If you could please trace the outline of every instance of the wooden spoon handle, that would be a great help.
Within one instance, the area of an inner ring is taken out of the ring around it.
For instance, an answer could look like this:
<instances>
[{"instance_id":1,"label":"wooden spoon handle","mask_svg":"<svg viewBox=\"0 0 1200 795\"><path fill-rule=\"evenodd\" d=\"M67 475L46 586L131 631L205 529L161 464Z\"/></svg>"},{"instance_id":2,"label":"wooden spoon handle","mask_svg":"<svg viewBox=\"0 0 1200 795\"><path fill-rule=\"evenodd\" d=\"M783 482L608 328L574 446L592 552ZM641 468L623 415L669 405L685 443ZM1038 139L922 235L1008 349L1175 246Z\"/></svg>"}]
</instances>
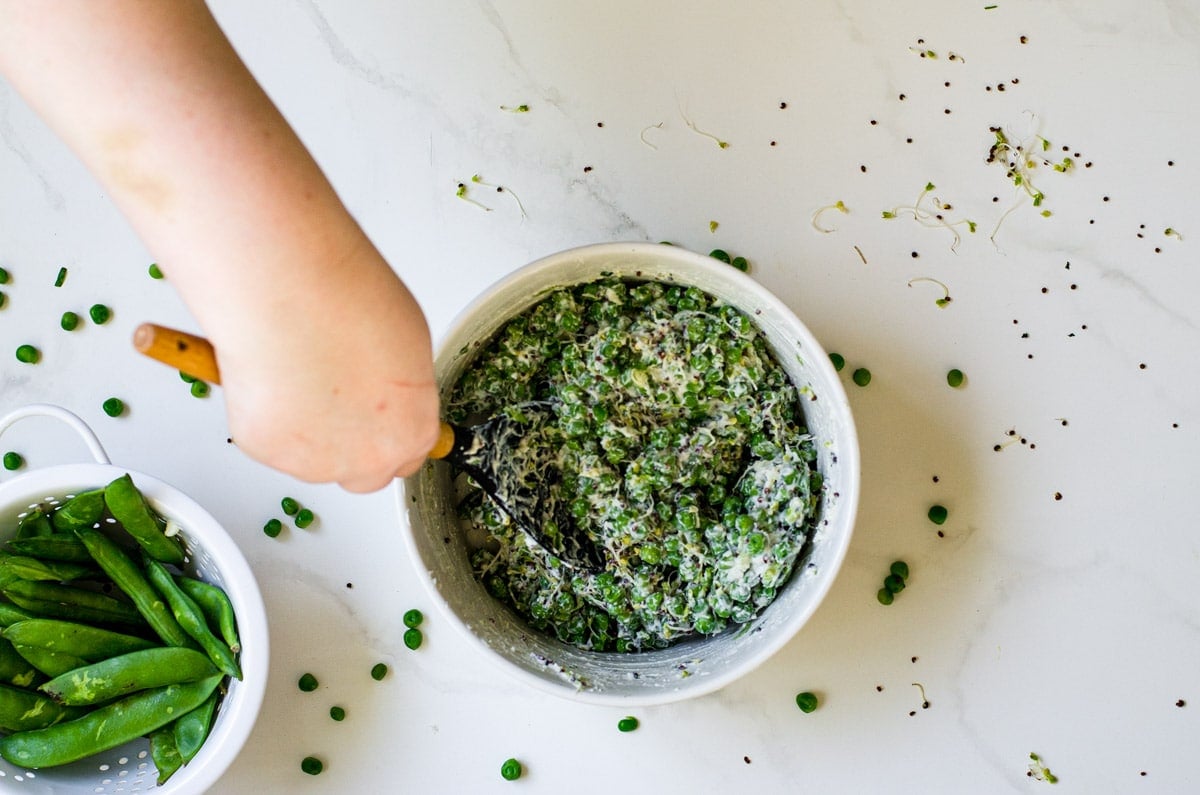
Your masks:
<instances>
[{"instance_id":1,"label":"wooden spoon handle","mask_svg":"<svg viewBox=\"0 0 1200 795\"><path fill-rule=\"evenodd\" d=\"M149 323L143 323L135 330L133 344L136 350L156 360L197 378L215 384L220 384L220 375L214 348L206 339L189 333Z\"/></svg>"}]
</instances>

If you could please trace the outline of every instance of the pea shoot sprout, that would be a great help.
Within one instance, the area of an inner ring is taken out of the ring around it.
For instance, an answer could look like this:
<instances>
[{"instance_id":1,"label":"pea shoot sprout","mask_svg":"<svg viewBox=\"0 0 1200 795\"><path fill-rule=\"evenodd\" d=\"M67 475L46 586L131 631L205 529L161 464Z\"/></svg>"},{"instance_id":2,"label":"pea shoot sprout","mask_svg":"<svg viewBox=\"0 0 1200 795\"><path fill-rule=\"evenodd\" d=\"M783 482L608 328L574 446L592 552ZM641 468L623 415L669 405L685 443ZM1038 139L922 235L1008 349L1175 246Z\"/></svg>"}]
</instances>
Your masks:
<instances>
[{"instance_id":1,"label":"pea shoot sprout","mask_svg":"<svg viewBox=\"0 0 1200 795\"><path fill-rule=\"evenodd\" d=\"M882 218L886 220L898 218L903 213L910 214L920 225L928 227L941 227L950 231L954 239L950 247L953 252L962 240L957 228L965 225L970 233L976 232L976 222L966 219L951 222L947 220L945 213L953 208L951 204L942 201L932 193L937 187L928 181L912 205L900 205L882 212ZM933 207L923 206L927 199L931 200Z\"/></svg>"},{"instance_id":2,"label":"pea shoot sprout","mask_svg":"<svg viewBox=\"0 0 1200 795\"><path fill-rule=\"evenodd\" d=\"M664 121L659 123L650 125L642 129L639 134L639 138L643 144L653 149L657 150L658 148L655 144L651 143L646 137L647 132L652 129L662 129L664 125Z\"/></svg>"},{"instance_id":3,"label":"pea shoot sprout","mask_svg":"<svg viewBox=\"0 0 1200 795\"><path fill-rule=\"evenodd\" d=\"M912 287L914 283L927 282L934 284L942 288L943 295L935 300L935 304L940 308L945 308L952 300L948 287L943 282L931 277L915 277L907 282L908 287Z\"/></svg>"},{"instance_id":4,"label":"pea shoot sprout","mask_svg":"<svg viewBox=\"0 0 1200 795\"><path fill-rule=\"evenodd\" d=\"M528 113L531 107L527 104L521 104L516 106L511 106L501 105L499 110L512 113Z\"/></svg>"},{"instance_id":5,"label":"pea shoot sprout","mask_svg":"<svg viewBox=\"0 0 1200 795\"><path fill-rule=\"evenodd\" d=\"M1058 783L1058 778L1044 763L1040 756L1034 752L1030 752L1029 757L1031 761L1029 768L1029 775L1034 778L1048 782L1046 783L1054 784Z\"/></svg>"},{"instance_id":6,"label":"pea shoot sprout","mask_svg":"<svg viewBox=\"0 0 1200 795\"><path fill-rule=\"evenodd\" d=\"M828 227L822 226L819 222L820 216L826 212L832 210L836 210L844 214L849 213L848 209L842 200L838 200L833 204L824 206L817 209L813 214L811 218L811 223L814 229L821 233L826 234L836 231L836 227Z\"/></svg>"},{"instance_id":7,"label":"pea shoot sprout","mask_svg":"<svg viewBox=\"0 0 1200 795\"><path fill-rule=\"evenodd\" d=\"M474 174L470 181L481 186L493 188L498 193L506 193L512 197L516 203L520 211L521 216L524 220L527 216L525 209L520 199L511 189L501 185L488 183L483 181L479 174Z\"/></svg>"},{"instance_id":8,"label":"pea shoot sprout","mask_svg":"<svg viewBox=\"0 0 1200 795\"><path fill-rule=\"evenodd\" d=\"M713 134L700 129L695 122L689 118L680 109L680 115L687 126L695 133L699 135L710 139L715 142L718 147L722 149L728 148L731 145L726 141Z\"/></svg>"},{"instance_id":9,"label":"pea shoot sprout","mask_svg":"<svg viewBox=\"0 0 1200 795\"><path fill-rule=\"evenodd\" d=\"M460 182L457 184L456 195L457 197L487 212L491 212L493 209L473 199L467 195L467 184Z\"/></svg>"}]
</instances>

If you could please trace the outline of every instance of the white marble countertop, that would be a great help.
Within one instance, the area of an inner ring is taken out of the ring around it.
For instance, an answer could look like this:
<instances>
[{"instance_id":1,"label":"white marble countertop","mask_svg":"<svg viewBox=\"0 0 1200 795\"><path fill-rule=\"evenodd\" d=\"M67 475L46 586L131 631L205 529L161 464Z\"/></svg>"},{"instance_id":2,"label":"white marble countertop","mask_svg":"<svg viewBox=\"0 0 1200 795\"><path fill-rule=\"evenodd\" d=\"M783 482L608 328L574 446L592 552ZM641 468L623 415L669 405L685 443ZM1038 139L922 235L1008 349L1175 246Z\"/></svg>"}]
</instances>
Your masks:
<instances>
[{"instance_id":1,"label":"white marble countertop","mask_svg":"<svg viewBox=\"0 0 1200 795\"><path fill-rule=\"evenodd\" d=\"M423 304L436 335L481 288L530 260L573 245L614 240L667 240L704 252L717 246L750 259L752 275L790 304L829 350L841 352L862 446L864 487L855 537L837 583L808 625L762 668L718 693L676 705L639 709L636 733L617 732L621 709L572 704L496 673L440 621L405 556L392 492L363 496L297 483L248 461L228 444L220 396L194 400L173 373L132 353L129 333L142 320L195 327L168 284L146 277L151 258L90 176L8 87L0 83L0 262L12 275L0 313L0 412L33 401L57 402L89 420L118 464L154 474L188 492L227 526L256 570L269 610L273 659L266 703L249 742L214 792L1040 792L1186 792L1200 788L1200 613L1197 609L1200 290L1200 162L1193 158L1200 105L1200 7L1188 0L813 2L404 3L218 0L213 7L239 51L319 160L352 210ZM0 447L24 451L29 468L71 460L82 451L50 428L13 428ZM1031 146L1039 207L988 156L995 126ZM269 540L259 529L286 493L315 508L319 523ZM115 310L109 324L60 332L58 315L101 300ZM887 608L874 596L891 560L910 563L909 587ZM914 203L930 183L922 209L941 201L951 228L881 213ZM414 653L401 644L402 612L425 609L425 644ZM24 341L44 351L37 367L18 365L11 352ZM128 415L110 420L99 406L111 394L127 400ZM498 772L508 756L524 761L525 777L510 784ZM1032 751L1059 777L1056 786L1029 774ZM820 709L803 715L793 697L805 689L821 696ZM326 761L322 776L304 776L298 762L311 753ZM317 693L301 694L294 683L307 670L322 680ZM941 529L925 517L933 502L950 509ZM855 366L874 373L866 389L849 381ZM379 684L367 672L382 659L393 673ZM957 391L944 381L953 366L968 377ZM460 181L487 211L455 196ZM344 723L328 719L331 704L348 709Z\"/></svg>"}]
</instances>

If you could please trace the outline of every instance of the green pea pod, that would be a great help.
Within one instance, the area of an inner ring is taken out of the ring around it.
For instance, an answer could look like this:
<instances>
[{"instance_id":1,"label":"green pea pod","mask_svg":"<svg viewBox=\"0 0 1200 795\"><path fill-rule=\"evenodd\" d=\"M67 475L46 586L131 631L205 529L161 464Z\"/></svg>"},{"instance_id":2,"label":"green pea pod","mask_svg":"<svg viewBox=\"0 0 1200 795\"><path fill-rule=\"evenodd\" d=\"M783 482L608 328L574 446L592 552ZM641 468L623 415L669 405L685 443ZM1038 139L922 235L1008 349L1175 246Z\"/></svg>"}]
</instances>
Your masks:
<instances>
[{"instance_id":1,"label":"green pea pod","mask_svg":"<svg viewBox=\"0 0 1200 795\"><path fill-rule=\"evenodd\" d=\"M97 574L95 567L74 563L66 563L40 560L32 557L0 553L0 578L9 579L5 574L10 574L19 579L58 582L67 582Z\"/></svg>"},{"instance_id":2,"label":"green pea pod","mask_svg":"<svg viewBox=\"0 0 1200 795\"><path fill-rule=\"evenodd\" d=\"M20 520L15 536L16 539L27 539L41 537L49 537L53 535L54 530L49 517L43 509L39 506Z\"/></svg>"},{"instance_id":3,"label":"green pea pod","mask_svg":"<svg viewBox=\"0 0 1200 795\"><path fill-rule=\"evenodd\" d=\"M58 618L86 622L143 625L146 621L136 608L128 603L95 591L52 583L21 580L17 580L0 587L0 591L19 607L35 614L39 617Z\"/></svg>"},{"instance_id":4,"label":"green pea pod","mask_svg":"<svg viewBox=\"0 0 1200 795\"><path fill-rule=\"evenodd\" d=\"M169 724L154 731L149 735L150 747L150 754L157 770L157 785L162 786L176 772L183 766L184 762L177 746L173 724Z\"/></svg>"},{"instance_id":5,"label":"green pea pod","mask_svg":"<svg viewBox=\"0 0 1200 795\"><path fill-rule=\"evenodd\" d=\"M209 630L203 613L193 600L183 592L170 573L161 563L146 555L143 561L149 580L168 603L178 623L183 629L208 655L218 669L241 681L242 675L235 657L230 648L219 639Z\"/></svg>"},{"instance_id":6,"label":"green pea pod","mask_svg":"<svg viewBox=\"0 0 1200 795\"><path fill-rule=\"evenodd\" d=\"M10 684L17 687L26 688L39 684L44 678L40 671L18 653L10 642L0 638L0 684Z\"/></svg>"},{"instance_id":7,"label":"green pea pod","mask_svg":"<svg viewBox=\"0 0 1200 795\"><path fill-rule=\"evenodd\" d=\"M159 647L118 656L77 668L43 683L38 689L59 703L77 706L87 706L105 703L131 694L137 691L196 681L216 675L218 671L206 655L197 650L178 647Z\"/></svg>"},{"instance_id":8,"label":"green pea pod","mask_svg":"<svg viewBox=\"0 0 1200 795\"><path fill-rule=\"evenodd\" d=\"M18 645L14 643L14 648L20 656L24 658L39 671L50 677L57 677L76 669L87 665L87 661L73 656L49 650L39 647Z\"/></svg>"},{"instance_id":9,"label":"green pea pod","mask_svg":"<svg viewBox=\"0 0 1200 795\"><path fill-rule=\"evenodd\" d=\"M67 764L116 747L157 730L202 704L217 687L223 677L219 674L197 682L146 690L90 712L76 719L63 722L47 728L15 733L0 739L0 756L15 765L36 769Z\"/></svg>"},{"instance_id":10,"label":"green pea pod","mask_svg":"<svg viewBox=\"0 0 1200 795\"><path fill-rule=\"evenodd\" d=\"M154 514L141 493L134 484L130 475L126 474L105 486L104 499L110 513L152 558L168 563L180 564L184 561L183 547L177 539L165 536L156 519Z\"/></svg>"},{"instance_id":11,"label":"green pea pod","mask_svg":"<svg viewBox=\"0 0 1200 795\"><path fill-rule=\"evenodd\" d=\"M34 619L11 624L0 633L6 639L16 645L33 646L81 658L89 662L95 662L115 656L158 646L158 644L145 639L79 623L50 619Z\"/></svg>"},{"instance_id":12,"label":"green pea pod","mask_svg":"<svg viewBox=\"0 0 1200 795\"><path fill-rule=\"evenodd\" d=\"M45 728L66 720L71 720L81 716L86 711L80 708L62 706L40 694L0 684L0 731L9 732L20 732Z\"/></svg>"},{"instance_id":13,"label":"green pea pod","mask_svg":"<svg viewBox=\"0 0 1200 795\"><path fill-rule=\"evenodd\" d=\"M8 549L15 554L36 558L40 560L81 563L91 563L92 559L85 546L72 535L57 534L43 536L15 538L7 543Z\"/></svg>"},{"instance_id":14,"label":"green pea pod","mask_svg":"<svg viewBox=\"0 0 1200 795\"><path fill-rule=\"evenodd\" d=\"M203 611L211 628L219 632L231 651L235 654L241 652L240 640L237 632L235 612L231 601L223 589L210 583L184 576L180 576L175 578L181 589L198 604Z\"/></svg>"},{"instance_id":15,"label":"green pea pod","mask_svg":"<svg viewBox=\"0 0 1200 795\"><path fill-rule=\"evenodd\" d=\"M10 604L0 602L0 627L5 627L13 623L34 618L34 614Z\"/></svg>"},{"instance_id":16,"label":"green pea pod","mask_svg":"<svg viewBox=\"0 0 1200 795\"><path fill-rule=\"evenodd\" d=\"M67 533L82 527L91 527L103 518L105 506L104 489L95 489L78 494L71 498L52 514L50 519L55 532Z\"/></svg>"},{"instance_id":17,"label":"green pea pod","mask_svg":"<svg viewBox=\"0 0 1200 795\"><path fill-rule=\"evenodd\" d=\"M134 561L113 541L100 531L88 528L76 530L76 535L86 546L96 562L121 590L132 599L136 611L148 622L164 643L170 646L191 646L192 642L188 635L181 627L166 604L146 579Z\"/></svg>"},{"instance_id":18,"label":"green pea pod","mask_svg":"<svg viewBox=\"0 0 1200 795\"><path fill-rule=\"evenodd\" d=\"M179 718L174 725L174 733L177 748L185 765L192 761L209 735L220 694L219 691L214 691L212 695L200 706Z\"/></svg>"}]
</instances>

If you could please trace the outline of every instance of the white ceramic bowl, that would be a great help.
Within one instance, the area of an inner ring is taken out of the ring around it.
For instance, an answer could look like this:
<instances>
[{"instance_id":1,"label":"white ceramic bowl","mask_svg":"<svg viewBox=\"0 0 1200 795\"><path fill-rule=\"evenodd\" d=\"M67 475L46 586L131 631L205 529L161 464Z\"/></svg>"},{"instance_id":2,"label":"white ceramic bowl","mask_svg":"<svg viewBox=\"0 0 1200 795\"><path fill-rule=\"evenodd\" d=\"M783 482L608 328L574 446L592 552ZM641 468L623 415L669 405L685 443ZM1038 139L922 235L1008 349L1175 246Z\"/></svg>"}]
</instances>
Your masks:
<instances>
[{"instance_id":1,"label":"white ceramic bowl","mask_svg":"<svg viewBox=\"0 0 1200 795\"><path fill-rule=\"evenodd\" d=\"M157 770L148 754L148 743L141 739L99 755L62 767L30 771L0 760L0 790L21 793L105 793L151 791L168 795L200 794L211 787L235 759L255 724L265 692L269 659L269 642L265 608L253 573L234 541L207 511L177 489L149 475L112 465L95 435L77 416L58 407L39 404L18 409L0 419L0 432L27 416L51 416L66 422L80 433L95 459L94 463L67 464L32 470L0 484L0 541L7 539L15 528L20 514L36 503L54 500L106 484L128 472L154 509L179 524L187 552L186 573L222 587L232 601L238 622L243 680L232 682L221 703L210 735L195 758L161 787L156 787Z\"/></svg>"},{"instance_id":2,"label":"white ceramic bowl","mask_svg":"<svg viewBox=\"0 0 1200 795\"><path fill-rule=\"evenodd\" d=\"M859 457L856 433L845 393L824 349L789 309L751 277L712 258L666 244L600 244L566 251L535 261L490 287L461 313L439 345L435 360L436 377L445 395L471 361L472 356L508 320L533 305L550 290L593 280L605 275L692 285L742 310L755 321L779 361L802 392L807 425L817 442L818 466L824 477L824 491L813 542L776 600L751 623L708 638L684 641L667 649L634 653L585 652L529 628L520 617L490 596L472 575L466 544L456 522L447 464L429 463L399 489L400 509L408 518L407 542L417 566L445 616L488 660L535 687L579 701L604 704L644 705L676 701L714 691L755 668L791 639L813 613L832 584L849 546L859 495Z\"/></svg>"}]
</instances>

